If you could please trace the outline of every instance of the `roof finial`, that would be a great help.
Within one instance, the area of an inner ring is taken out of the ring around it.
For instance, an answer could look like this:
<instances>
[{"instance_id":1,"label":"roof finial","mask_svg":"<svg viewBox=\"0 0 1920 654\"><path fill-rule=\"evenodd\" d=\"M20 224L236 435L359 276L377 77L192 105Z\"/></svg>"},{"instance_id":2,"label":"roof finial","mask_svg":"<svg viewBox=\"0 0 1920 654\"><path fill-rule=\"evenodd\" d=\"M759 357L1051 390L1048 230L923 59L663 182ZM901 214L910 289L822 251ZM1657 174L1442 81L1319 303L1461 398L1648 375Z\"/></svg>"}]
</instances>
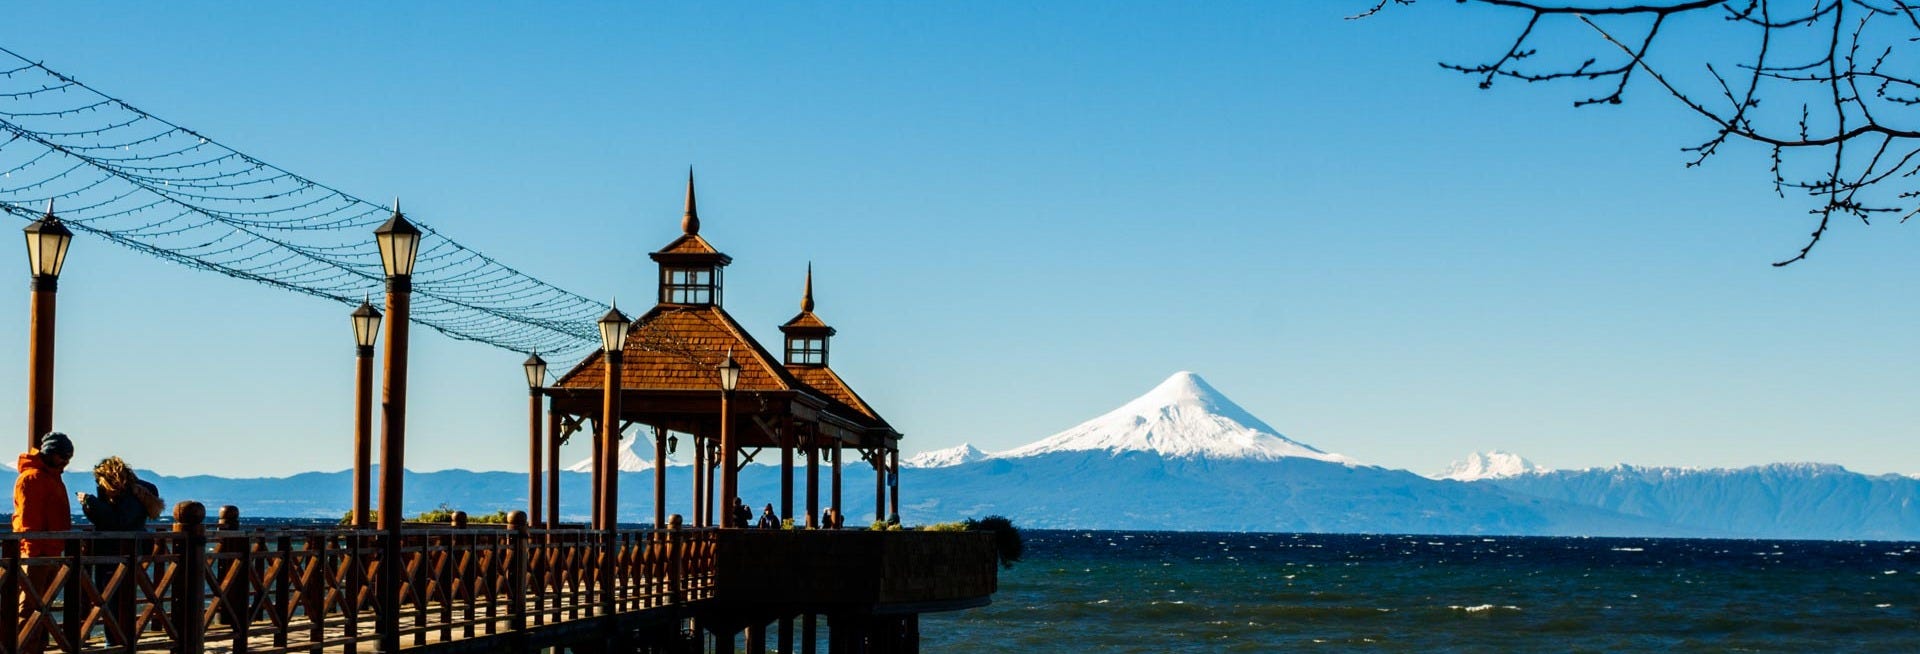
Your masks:
<instances>
[{"instance_id":1,"label":"roof finial","mask_svg":"<svg viewBox=\"0 0 1920 654\"><path fill-rule=\"evenodd\" d=\"M54 209L54 198L50 197L47 202L47 206L45 214L47 217L51 217L55 216Z\"/></svg>"},{"instance_id":2,"label":"roof finial","mask_svg":"<svg viewBox=\"0 0 1920 654\"><path fill-rule=\"evenodd\" d=\"M803 312L810 312L814 310L814 302L812 292L812 279L811 262L809 262L807 269L805 288L801 307Z\"/></svg>"},{"instance_id":3,"label":"roof finial","mask_svg":"<svg viewBox=\"0 0 1920 654\"><path fill-rule=\"evenodd\" d=\"M693 168L689 166L685 206L682 223L683 231L690 235L698 235L700 225L697 213Z\"/></svg>"},{"instance_id":4,"label":"roof finial","mask_svg":"<svg viewBox=\"0 0 1920 654\"><path fill-rule=\"evenodd\" d=\"M398 196L395 196L392 206L392 211L393 215L402 215L400 205L400 200Z\"/></svg>"}]
</instances>

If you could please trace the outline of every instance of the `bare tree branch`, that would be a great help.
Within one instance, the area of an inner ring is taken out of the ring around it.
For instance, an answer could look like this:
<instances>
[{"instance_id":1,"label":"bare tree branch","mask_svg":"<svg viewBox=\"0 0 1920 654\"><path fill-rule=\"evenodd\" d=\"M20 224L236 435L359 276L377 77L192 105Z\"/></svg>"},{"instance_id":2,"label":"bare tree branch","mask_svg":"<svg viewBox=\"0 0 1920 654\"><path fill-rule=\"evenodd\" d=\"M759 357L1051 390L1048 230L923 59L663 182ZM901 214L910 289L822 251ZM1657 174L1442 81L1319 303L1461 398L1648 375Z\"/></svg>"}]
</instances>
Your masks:
<instances>
[{"instance_id":1,"label":"bare tree branch","mask_svg":"<svg viewBox=\"0 0 1920 654\"><path fill-rule=\"evenodd\" d=\"M1603 88L1573 101L1576 107L1621 104L1642 78L1702 120L1709 131L1705 139L1680 149L1691 155L1686 167L1702 166L1732 140L1754 144L1768 150L1773 190L1784 199L1789 189L1808 200L1815 225L1797 254L1773 264L1779 266L1804 260L1827 233L1835 217L1848 216L1870 225L1873 216L1899 213L1903 222L1920 212L1920 55L1920 14L1911 0L1703 0L1645 1L1454 0L1453 4L1524 15L1526 20L1485 64L1440 63L1441 67L1475 77L1483 90L1502 78L1534 83L1600 84ZM1351 18L1365 18L1395 6L1415 5L1418 0L1372 0L1371 6ZM1556 29L1563 25L1580 26L1599 38L1583 44ZM1741 70L1737 82L1722 72Z\"/></svg>"}]
</instances>

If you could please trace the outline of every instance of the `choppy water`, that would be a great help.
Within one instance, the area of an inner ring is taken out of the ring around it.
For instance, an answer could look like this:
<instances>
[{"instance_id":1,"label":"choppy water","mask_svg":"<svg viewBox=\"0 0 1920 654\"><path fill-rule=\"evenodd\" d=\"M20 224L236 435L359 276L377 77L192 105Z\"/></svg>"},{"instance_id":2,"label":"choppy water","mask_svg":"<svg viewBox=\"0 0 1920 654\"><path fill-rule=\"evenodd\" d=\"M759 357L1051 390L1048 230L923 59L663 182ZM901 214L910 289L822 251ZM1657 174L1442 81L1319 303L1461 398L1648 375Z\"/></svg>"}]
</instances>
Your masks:
<instances>
[{"instance_id":1,"label":"choppy water","mask_svg":"<svg viewBox=\"0 0 1920 654\"><path fill-rule=\"evenodd\" d=\"M1468 652L1920 652L1920 543L1713 540L1028 531L1026 559L1000 576L1000 588L991 607L922 617L923 648L929 652L1248 652L1299 651Z\"/></svg>"}]
</instances>

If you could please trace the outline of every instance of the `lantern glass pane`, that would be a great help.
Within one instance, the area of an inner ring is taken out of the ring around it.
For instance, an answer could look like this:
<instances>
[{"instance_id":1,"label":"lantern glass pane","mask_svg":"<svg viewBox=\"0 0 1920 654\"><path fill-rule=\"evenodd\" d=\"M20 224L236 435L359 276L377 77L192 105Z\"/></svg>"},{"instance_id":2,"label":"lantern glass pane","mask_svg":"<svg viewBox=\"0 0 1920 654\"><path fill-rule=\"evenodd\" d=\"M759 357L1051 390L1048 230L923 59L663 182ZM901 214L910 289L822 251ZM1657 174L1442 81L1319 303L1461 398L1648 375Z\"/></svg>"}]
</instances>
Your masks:
<instances>
[{"instance_id":1,"label":"lantern glass pane","mask_svg":"<svg viewBox=\"0 0 1920 654\"><path fill-rule=\"evenodd\" d=\"M360 346L372 347L376 342L382 318L378 315L354 315L353 320L356 342Z\"/></svg>"},{"instance_id":2,"label":"lantern glass pane","mask_svg":"<svg viewBox=\"0 0 1920 654\"><path fill-rule=\"evenodd\" d=\"M524 366L529 386L536 388L543 386L546 374L546 366L542 364L529 363Z\"/></svg>"}]
</instances>

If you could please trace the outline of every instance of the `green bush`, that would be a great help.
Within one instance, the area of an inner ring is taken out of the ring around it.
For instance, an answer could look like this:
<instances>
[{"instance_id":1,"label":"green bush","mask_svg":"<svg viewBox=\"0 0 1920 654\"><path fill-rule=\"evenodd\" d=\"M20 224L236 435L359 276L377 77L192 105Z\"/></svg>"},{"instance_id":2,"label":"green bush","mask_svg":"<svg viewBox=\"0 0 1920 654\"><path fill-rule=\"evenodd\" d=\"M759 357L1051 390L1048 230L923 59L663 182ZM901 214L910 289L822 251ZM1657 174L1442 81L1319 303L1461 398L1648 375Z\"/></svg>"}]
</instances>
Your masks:
<instances>
[{"instance_id":1,"label":"green bush","mask_svg":"<svg viewBox=\"0 0 1920 654\"><path fill-rule=\"evenodd\" d=\"M927 525L917 528L922 531L937 532L962 532L970 530L966 522L945 522Z\"/></svg>"},{"instance_id":2,"label":"green bush","mask_svg":"<svg viewBox=\"0 0 1920 654\"><path fill-rule=\"evenodd\" d=\"M1019 529L1012 524L1010 519L995 514L979 519L967 519L962 524L969 530L992 532L995 547L1002 568L1010 568L1021 559L1024 552L1024 542Z\"/></svg>"}]
</instances>

